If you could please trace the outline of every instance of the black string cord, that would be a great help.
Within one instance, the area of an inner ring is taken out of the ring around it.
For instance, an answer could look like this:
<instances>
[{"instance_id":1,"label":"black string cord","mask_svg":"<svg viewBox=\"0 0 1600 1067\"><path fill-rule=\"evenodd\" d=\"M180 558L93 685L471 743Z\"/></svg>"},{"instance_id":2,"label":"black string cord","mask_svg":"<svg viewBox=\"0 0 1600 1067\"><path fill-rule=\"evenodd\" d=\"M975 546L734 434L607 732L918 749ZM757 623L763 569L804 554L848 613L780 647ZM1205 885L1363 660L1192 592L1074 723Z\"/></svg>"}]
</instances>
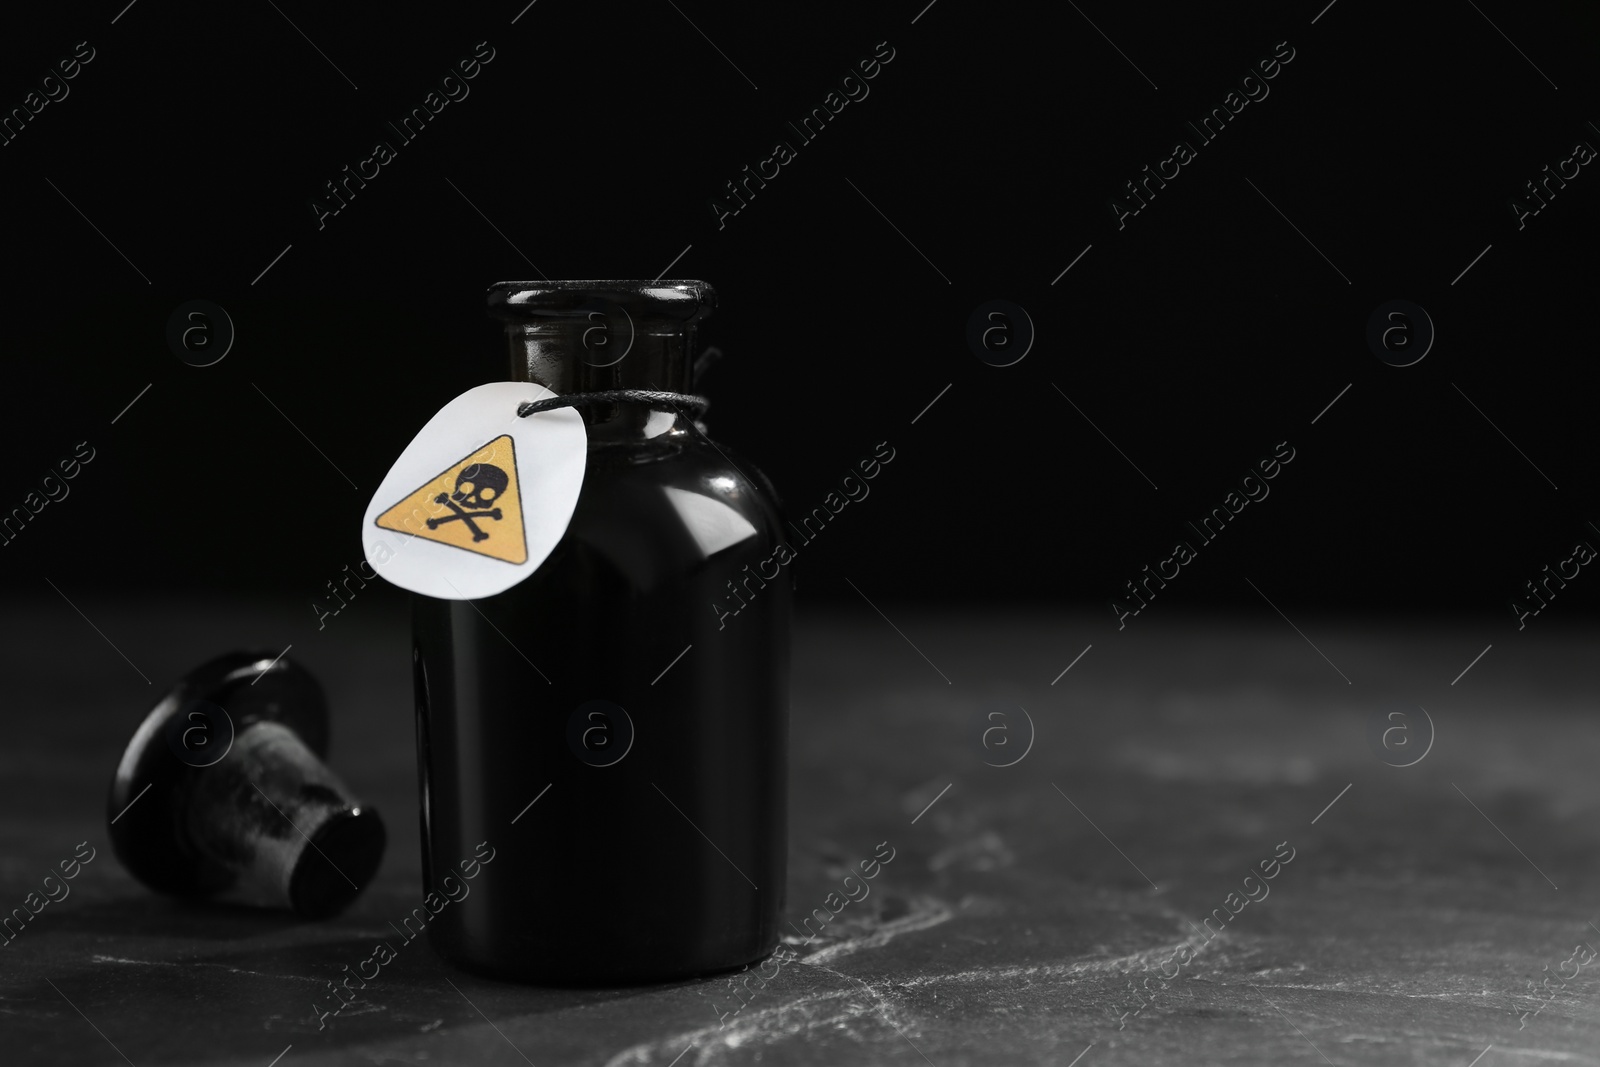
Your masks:
<instances>
[{"instance_id":1,"label":"black string cord","mask_svg":"<svg viewBox=\"0 0 1600 1067\"><path fill-rule=\"evenodd\" d=\"M569 394L520 404L516 412L522 418L545 411L565 407L584 406L601 403L629 402L643 404L657 410L668 410L699 419L710 406L710 401L702 396L665 391L633 389L621 389Z\"/></svg>"},{"instance_id":2,"label":"black string cord","mask_svg":"<svg viewBox=\"0 0 1600 1067\"><path fill-rule=\"evenodd\" d=\"M644 404L654 410L671 411L691 421L703 436L706 432L703 418L710 405L709 399L704 396L666 391L634 389L619 389L570 394L518 405L517 414L524 418L544 411L567 407L587 406L591 404L625 402ZM722 349L712 346L705 349L695 361L692 372L693 379L697 384L703 374L723 357Z\"/></svg>"}]
</instances>

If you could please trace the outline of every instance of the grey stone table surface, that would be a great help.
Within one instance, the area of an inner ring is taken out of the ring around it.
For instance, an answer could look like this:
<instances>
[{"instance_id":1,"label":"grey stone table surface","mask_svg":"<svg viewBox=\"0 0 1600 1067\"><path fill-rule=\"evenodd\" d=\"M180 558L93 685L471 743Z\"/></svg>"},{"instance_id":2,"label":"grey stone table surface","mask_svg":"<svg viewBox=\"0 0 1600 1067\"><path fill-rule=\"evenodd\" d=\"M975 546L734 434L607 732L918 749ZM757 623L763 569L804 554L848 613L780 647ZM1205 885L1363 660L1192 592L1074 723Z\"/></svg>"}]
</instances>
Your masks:
<instances>
[{"instance_id":1,"label":"grey stone table surface","mask_svg":"<svg viewBox=\"0 0 1600 1067\"><path fill-rule=\"evenodd\" d=\"M499 983L448 968L419 940L323 1030L311 1010L342 966L360 959L421 896L406 616L399 598L380 597L315 631L296 609L163 600L159 603L13 601L3 607L6 728L0 748L0 910L11 911L84 842L95 854L60 898L0 945L0 1064L512 1064L656 1067L749 1063L962 1064L1600 1064L1600 833L1595 631L1398 622L1389 630L1297 615L1166 616L1118 632L1111 616L899 606L802 615L796 640L791 735L789 920L838 912L810 941L797 933L738 997L725 977L638 988L564 990ZM230 647L287 644L324 681L335 713L331 765L387 816L391 845L374 884L344 916L314 925L245 908L177 903L151 895L121 870L106 840L105 786L128 733L163 687L197 662ZM864 898L838 907L841 877L885 842L895 852ZM517 827L536 848L538 821Z\"/></svg>"}]
</instances>

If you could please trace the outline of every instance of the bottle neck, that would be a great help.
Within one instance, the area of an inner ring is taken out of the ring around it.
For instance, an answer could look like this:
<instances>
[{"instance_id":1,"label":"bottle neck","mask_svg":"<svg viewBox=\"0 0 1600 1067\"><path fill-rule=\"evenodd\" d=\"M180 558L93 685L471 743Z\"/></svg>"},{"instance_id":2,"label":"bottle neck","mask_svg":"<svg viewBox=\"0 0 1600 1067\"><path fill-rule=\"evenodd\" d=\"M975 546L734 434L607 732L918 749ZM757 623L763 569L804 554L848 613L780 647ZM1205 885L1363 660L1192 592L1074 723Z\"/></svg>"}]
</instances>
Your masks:
<instances>
[{"instance_id":1,"label":"bottle neck","mask_svg":"<svg viewBox=\"0 0 1600 1067\"><path fill-rule=\"evenodd\" d=\"M595 313L595 318L506 323L510 376L513 381L541 384L559 395L629 389L688 393L693 387L695 324L635 322L622 315ZM632 402L586 404L579 408L594 442L627 442L658 436L682 421L677 415Z\"/></svg>"},{"instance_id":2,"label":"bottle neck","mask_svg":"<svg viewBox=\"0 0 1600 1067\"><path fill-rule=\"evenodd\" d=\"M697 323L716 307L716 290L702 281L629 281L623 280L511 282L494 283L488 291L489 313L505 323L511 380L541 384L562 395L630 389L687 394L693 386ZM686 415L656 411L641 403L615 402L580 406L592 443L630 442L688 430Z\"/></svg>"}]
</instances>

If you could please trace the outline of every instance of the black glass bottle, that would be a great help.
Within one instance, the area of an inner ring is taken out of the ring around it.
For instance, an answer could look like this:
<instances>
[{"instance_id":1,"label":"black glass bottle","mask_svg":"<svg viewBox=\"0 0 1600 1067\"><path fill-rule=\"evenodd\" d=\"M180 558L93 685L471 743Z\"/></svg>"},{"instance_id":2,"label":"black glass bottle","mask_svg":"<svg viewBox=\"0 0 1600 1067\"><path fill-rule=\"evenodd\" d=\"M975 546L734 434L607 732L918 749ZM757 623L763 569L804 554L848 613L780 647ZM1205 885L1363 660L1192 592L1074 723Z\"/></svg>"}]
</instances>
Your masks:
<instances>
[{"instance_id":1,"label":"black glass bottle","mask_svg":"<svg viewBox=\"0 0 1600 1067\"><path fill-rule=\"evenodd\" d=\"M612 984L669 980L739 967L773 951L785 900L788 675L792 579L773 559L783 535L777 502L764 475L707 438L685 411L664 403L612 402L582 406L590 445L581 497L562 541L530 577L502 594L469 602L412 597L424 875L431 944L444 958L473 971L544 984ZM715 292L702 282L596 282L502 282L489 289L490 313L505 322L513 380L541 383L561 395L621 388L688 392L693 385L697 322L715 306Z\"/></svg>"}]
</instances>

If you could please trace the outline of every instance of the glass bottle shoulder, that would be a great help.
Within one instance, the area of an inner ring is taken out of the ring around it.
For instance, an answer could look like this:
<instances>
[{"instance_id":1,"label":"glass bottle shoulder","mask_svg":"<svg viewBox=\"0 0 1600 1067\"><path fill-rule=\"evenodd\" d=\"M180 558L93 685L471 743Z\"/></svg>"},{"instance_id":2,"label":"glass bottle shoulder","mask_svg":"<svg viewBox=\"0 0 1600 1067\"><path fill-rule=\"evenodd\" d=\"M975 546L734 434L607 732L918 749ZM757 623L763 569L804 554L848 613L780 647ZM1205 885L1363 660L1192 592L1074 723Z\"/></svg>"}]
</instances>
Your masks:
<instances>
[{"instance_id":1,"label":"glass bottle shoulder","mask_svg":"<svg viewBox=\"0 0 1600 1067\"><path fill-rule=\"evenodd\" d=\"M582 492L562 546L570 551L598 554L620 569L631 573L693 570L706 561L758 552L764 556L783 535L780 507L764 474L732 450L692 430L675 430L657 437L627 444L604 444L590 448Z\"/></svg>"}]
</instances>

